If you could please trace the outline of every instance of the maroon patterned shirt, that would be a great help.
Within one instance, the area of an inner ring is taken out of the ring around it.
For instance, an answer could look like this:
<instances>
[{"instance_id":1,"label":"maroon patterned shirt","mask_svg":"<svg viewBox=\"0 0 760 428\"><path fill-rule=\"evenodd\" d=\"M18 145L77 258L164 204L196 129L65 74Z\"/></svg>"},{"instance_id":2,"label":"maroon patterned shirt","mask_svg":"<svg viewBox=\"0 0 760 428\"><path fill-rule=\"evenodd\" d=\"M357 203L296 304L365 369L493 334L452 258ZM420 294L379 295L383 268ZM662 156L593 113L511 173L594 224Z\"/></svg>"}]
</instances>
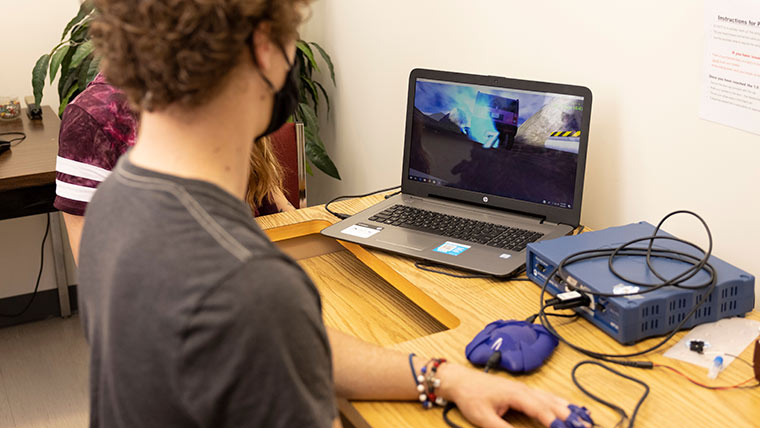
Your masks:
<instances>
[{"instance_id":1,"label":"maroon patterned shirt","mask_svg":"<svg viewBox=\"0 0 760 428\"><path fill-rule=\"evenodd\" d=\"M59 137L59 148L56 166L56 197L54 206L60 210L70 214L82 216L96 188L110 173L119 159L135 142L137 125L137 115L129 109L126 98L122 92L107 83L100 73L75 100L66 107L62 119Z\"/></svg>"},{"instance_id":2,"label":"maroon patterned shirt","mask_svg":"<svg viewBox=\"0 0 760 428\"><path fill-rule=\"evenodd\" d=\"M82 216L98 185L108 176L120 157L135 143L138 117L129 107L125 96L121 91L107 83L103 75L99 74L65 109L60 127L58 155L56 165L56 195L54 206L61 211L74 215ZM269 203L265 200L260 207L254 208L254 216L274 213L279 211L275 204Z\"/></svg>"}]
</instances>

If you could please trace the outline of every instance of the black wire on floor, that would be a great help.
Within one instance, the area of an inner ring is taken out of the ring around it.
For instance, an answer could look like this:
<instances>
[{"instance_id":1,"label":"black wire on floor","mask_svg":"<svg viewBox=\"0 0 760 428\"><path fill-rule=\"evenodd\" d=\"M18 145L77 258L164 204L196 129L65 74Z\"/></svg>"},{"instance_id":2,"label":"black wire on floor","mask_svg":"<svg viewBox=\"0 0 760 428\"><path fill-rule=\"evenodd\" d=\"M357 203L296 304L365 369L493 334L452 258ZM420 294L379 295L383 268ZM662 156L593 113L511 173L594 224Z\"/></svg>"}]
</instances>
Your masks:
<instances>
[{"instance_id":1,"label":"black wire on floor","mask_svg":"<svg viewBox=\"0 0 760 428\"><path fill-rule=\"evenodd\" d=\"M35 299L37 295L44 264L44 248L45 242L49 232L50 226L50 213L47 213L47 222L44 235L42 241L40 249L40 262L39 269L34 290L32 295L23 309L16 313L8 314L4 313L0 313L0 317L7 318L15 318L24 315L31 306Z\"/></svg>"}]
</instances>

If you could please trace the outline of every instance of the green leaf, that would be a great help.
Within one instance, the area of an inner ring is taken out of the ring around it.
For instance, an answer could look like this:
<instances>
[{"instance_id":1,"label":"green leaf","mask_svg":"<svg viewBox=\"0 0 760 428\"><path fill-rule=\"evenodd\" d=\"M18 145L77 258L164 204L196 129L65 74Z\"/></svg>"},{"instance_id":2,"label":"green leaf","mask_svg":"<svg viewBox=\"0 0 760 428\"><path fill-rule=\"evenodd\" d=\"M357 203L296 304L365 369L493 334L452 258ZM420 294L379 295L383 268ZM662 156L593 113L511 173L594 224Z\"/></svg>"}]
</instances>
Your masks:
<instances>
[{"instance_id":1,"label":"green leaf","mask_svg":"<svg viewBox=\"0 0 760 428\"><path fill-rule=\"evenodd\" d=\"M297 65L301 78L307 77L307 78L311 79L311 70L308 66L307 68L308 60L305 55L301 51L297 51L296 60Z\"/></svg>"},{"instance_id":2,"label":"green leaf","mask_svg":"<svg viewBox=\"0 0 760 428\"><path fill-rule=\"evenodd\" d=\"M327 65L330 72L330 76L334 86L335 84L335 75L334 66L329 55L326 52L320 45L315 42L310 42L310 44L316 48Z\"/></svg>"},{"instance_id":3,"label":"green leaf","mask_svg":"<svg viewBox=\"0 0 760 428\"><path fill-rule=\"evenodd\" d=\"M89 65L86 78L86 83L88 84L92 82L98 74L101 57L99 56L93 58Z\"/></svg>"},{"instance_id":4,"label":"green leaf","mask_svg":"<svg viewBox=\"0 0 760 428\"><path fill-rule=\"evenodd\" d=\"M317 133L312 130L305 127L304 128L305 137L306 141L318 142L317 141L322 142L319 138Z\"/></svg>"},{"instance_id":5,"label":"green leaf","mask_svg":"<svg viewBox=\"0 0 760 428\"><path fill-rule=\"evenodd\" d=\"M308 90L308 94L311 98L313 102L315 116L318 116L319 98L319 94L318 90L313 81L306 79L300 79L304 84L303 86ZM301 97L304 98L306 97Z\"/></svg>"},{"instance_id":6,"label":"green leaf","mask_svg":"<svg viewBox=\"0 0 760 428\"><path fill-rule=\"evenodd\" d=\"M63 98L66 92L64 88L69 80L70 75L69 70L69 66L74 53L74 49L69 49L63 59L61 63L60 70L60 76L58 80L58 88L59 100Z\"/></svg>"},{"instance_id":7,"label":"green leaf","mask_svg":"<svg viewBox=\"0 0 760 428\"><path fill-rule=\"evenodd\" d=\"M68 52L69 48L69 45L63 45L57 50L53 54L50 61L50 69L49 73L50 77L50 84L52 84L63 59Z\"/></svg>"},{"instance_id":8,"label":"green leaf","mask_svg":"<svg viewBox=\"0 0 760 428\"><path fill-rule=\"evenodd\" d=\"M78 46L74 46L75 52L71 59L70 68L77 68L82 62L86 58L93 52L94 46L92 40L89 40Z\"/></svg>"},{"instance_id":9,"label":"green leaf","mask_svg":"<svg viewBox=\"0 0 760 428\"><path fill-rule=\"evenodd\" d=\"M307 173L311 176L313 176L314 175L311 167L311 163L307 161L309 159L305 160L305 168Z\"/></svg>"},{"instance_id":10,"label":"green leaf","mask_svg":"<svg viewBox=\"0 0 760 428\"><path fill-rule=\"evenodd\" d=\"M45 80L47 73L50 56L49 54L43 54L37 61L32 72L32 82L33 92L36 104L40 105L43 96L42 91L44 87Z\"/></svg>"},{"instance_id":11,"label":"green leaf","mask_svg":"<svg viewBox=\"0 0 760 428\"><path fill-rule=\"evenodd\" d=\"M77 86L77 81L78 69L71 69L69 73L66 76L65 81L63 80L63 76L59 79L59 83L63 81L63 85L59 85L59 98L61 107L65 107L65 101L72 95L71 88Z\"/></svg>"},{"instance_id":12,"label":"green leaf","mask_svg":"<svg viewBox=\"0 0 760 428\"><path fill-rule=\"evenodd\" d=\"M309 129L318 130L319 126L318 119L312 107L306 103L300 101L297 110L301 113L300 116L301 120L304 124L305 128Z\"/></svg>"},{"instance_id":13,"label":"green leaf","mask_svg":"<svg viewBox=\"0 0 760 428\"><path fill-rule=\"evenodd\" d=\"M303 53L309 61L307 62L315 69L319 72L319 68L314 57L314 55L311 49L307 43L299 39L296 44L299 51L303 52Z\"/></svg>"},{"instance_id":14,"label":"green leaf","mask_svg":"<svg viewBox=\"0 0 760 428\"><path fill-rule=\"evenodd\" d=\"M314 84L320 89L322 93L327 106L328 112L329 113L331 109L329 97L325 89L322 85L322 84L317 81L314 81ZM328 118L329 120L329 115Z\"/></svg>"},{"instance_id":15,"label":"green leaf","mask_svg":"<svg viewBox=\"0 0 760 428\"><path fill-rule=\"evenodd\" d=\"M87 84L87 77L89 69L90 64L93 60L94 55L90 54L81 64L78 69L77 77L77 81L78 87L82 88L82 89L86 88Z\"/></svg>"},{"instance_id":16,"label":"green leaf","mask_svg":"<svg viewBox=\"0 0 760 428\"><path fill-rule=\"evenodd\" d=\"M307 139L305 147L308 159L319 169L328 175L336 179L341 180L339 172L322 145Z\"/></svg>"},{"instance_id":17,"label":"green leaf","mask_svg":"<svg viewBox=\"0 0 760 428\"><path fill-rule=\"evenodd\" d=\"M319 124L318 119L312 107L305 103L299 103L297 110L297 115L302 123L303 123L307 141L310 140L314 141L324 148L323 144L319 136Z\"/></svg>"},{"instance_id":18,"label":"green leaf","mask_svg":"<svg viewBox=\"0 0 760 428\"><path fill-rule=\"evenodd\" d=\"M77 14L66 26L62 34L61 41L65 38L67 33L78 23L93 11L93 5L91 0L85 0L80 6L79 10Z\"/></svg>"},{"instance_id":19,"label":"green leaf","mask_svg":"<svg viewBox=\"0 0 760 428\"><path fill-rule=\"evenodd\" d=\"M65 97L62 98L61 101L59 108L59 112L58 113L60 118L62 116L64 111L70 100L74 94L78 89L78 87L76 83L74 83L69 89Z\"/></svg>"},{"instance_id":20,"label":"green leaf","mask_svg":"<svg viewBox=\"0 0 760 428\"><path fill-rule=\"evenodd\" d=\"M88 33L90 24L92 20L92 15L90 15L81 22L72 28L71 33L70 41L74 43L83 43L88 37Z\"/></svg>"}]
</instances>

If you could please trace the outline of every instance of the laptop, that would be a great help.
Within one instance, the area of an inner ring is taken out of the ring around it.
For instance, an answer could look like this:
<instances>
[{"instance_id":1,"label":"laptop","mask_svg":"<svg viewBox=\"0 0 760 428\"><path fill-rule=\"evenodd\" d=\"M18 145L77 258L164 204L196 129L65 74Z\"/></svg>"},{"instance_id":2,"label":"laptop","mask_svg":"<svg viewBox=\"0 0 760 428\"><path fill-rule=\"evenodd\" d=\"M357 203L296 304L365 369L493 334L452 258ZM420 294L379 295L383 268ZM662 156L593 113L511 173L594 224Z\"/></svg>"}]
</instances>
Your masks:
<instances>
[{"instance_id":1,"label":"laptop","mask_svg":"<svg viewBox=\"0 0 760 428\"><path fill-rule=\"evenodd\" d=\"M415 69L410 73L403 161L401 192L322 231L326 236L457 268L499 276L508 276L518 273L525 265L525 248L528 243L567 235L579 225L592 98L591 91L587 87L422 69Z\"/></svg>"}]
</instances>

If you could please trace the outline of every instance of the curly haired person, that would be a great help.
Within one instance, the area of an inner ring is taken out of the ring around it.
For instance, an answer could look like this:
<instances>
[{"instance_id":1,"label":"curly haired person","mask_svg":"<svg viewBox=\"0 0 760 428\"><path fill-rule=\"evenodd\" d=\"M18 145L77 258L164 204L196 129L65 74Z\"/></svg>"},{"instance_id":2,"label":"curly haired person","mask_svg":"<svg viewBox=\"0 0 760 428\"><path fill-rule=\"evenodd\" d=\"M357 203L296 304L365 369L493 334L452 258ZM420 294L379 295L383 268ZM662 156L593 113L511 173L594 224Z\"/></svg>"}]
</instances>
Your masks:
<instances>
[{"instance_id":1,"label":"curly haired person","mask_svg":"<svg viewBox=\"0 0 760 428\"><path fill-rule=\"evenodd\" d=\"M296 31L308 9L308 0L98 0L99 15L90 32L103 61L103 73L141 113L141 122L135 144L100 185L89 205L80 250L80 310L91 353L91 427L339 427L334 396L352 399L416 400L420 394L410 371L408 355L365 343L323 325L319 292L301 268L270 242L252 218L244 201L251 167L248 157L254 140L278 128L292 113L297 97L294 63ZM511 426L501 417L509 408L522 411L547 426L570 415L566 401L551 394L452 363L436 360L435 394L456 403L465 417L476 425L492 428ZM411 361L418 370L429 360L417 357Z\"/></svg>"}]
</instances>

